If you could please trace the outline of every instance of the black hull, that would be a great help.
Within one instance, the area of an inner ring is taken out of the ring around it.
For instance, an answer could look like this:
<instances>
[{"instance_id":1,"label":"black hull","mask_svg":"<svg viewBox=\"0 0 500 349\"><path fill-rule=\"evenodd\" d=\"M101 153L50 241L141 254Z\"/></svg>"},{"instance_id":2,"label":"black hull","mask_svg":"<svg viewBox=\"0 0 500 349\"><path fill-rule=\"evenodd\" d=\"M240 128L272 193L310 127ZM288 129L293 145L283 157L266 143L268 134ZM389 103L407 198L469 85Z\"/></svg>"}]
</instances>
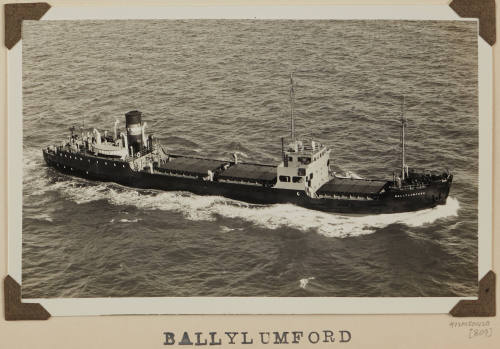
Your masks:
<instances>
[{"instance_id":1,"label":"black hull","mask_svg":"<svg viewBox=\"0 0 500 349\"><path fill-rule=\"evenodd\" d=\"M424 188L401 191L393 191L389 190L382 194L376 199L350 199L312 198L306 195L304 191L271 188L257 185L211 181L188 177L183 177L145 171L135 171L130 168L129 163L116 159L107 159L86 154L63 151L52 152L43 149L43 155L47 164L64 173L92 180L114 182L127 186L146 189L156 189L168 191L187 191L195 194L220 196L254 204L271 204L288 203L311 209L329 212L356 214L376 214L414 211L434 207L441 204L445 204L450 190L451 181L431 183Z\"/></svg>"}]
</instances>

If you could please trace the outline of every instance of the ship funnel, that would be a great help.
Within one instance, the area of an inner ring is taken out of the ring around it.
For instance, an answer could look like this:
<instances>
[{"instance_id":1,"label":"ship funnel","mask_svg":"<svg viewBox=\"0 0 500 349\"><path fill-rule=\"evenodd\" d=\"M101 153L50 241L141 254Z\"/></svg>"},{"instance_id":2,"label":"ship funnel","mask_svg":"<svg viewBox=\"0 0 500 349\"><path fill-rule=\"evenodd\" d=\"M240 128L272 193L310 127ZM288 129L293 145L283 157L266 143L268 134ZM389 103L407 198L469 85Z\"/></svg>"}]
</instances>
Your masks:
<instances>
[{"instance_id":1,"label":"ship funnel","mask_svg":"<svg viewBox=\"0 0 500 349\"><path fill-rule=\"evenodd\" d=\"M128 146L132 148L133 152L136 153L140 151L143 147L142 136L142 113L136 110L132 110L125 114Z\"/></svg>"}]
</instances>

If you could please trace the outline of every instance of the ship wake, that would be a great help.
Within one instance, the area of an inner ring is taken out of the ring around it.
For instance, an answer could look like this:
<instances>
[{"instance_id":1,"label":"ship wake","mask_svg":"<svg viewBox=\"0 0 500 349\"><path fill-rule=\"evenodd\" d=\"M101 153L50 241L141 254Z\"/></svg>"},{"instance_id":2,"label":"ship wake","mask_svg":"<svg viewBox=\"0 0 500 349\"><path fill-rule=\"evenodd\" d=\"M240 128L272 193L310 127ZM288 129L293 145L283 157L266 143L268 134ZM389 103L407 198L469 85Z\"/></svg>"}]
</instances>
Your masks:
<instances>
[{"instance_id":1,"label":"ship wake","mask_svg":"<svg viewBox=\"0 0 500 349\"><path fill-rule=\"evenodd\" d=\"M214 221L219 217L230 219L241 219L257 226L271 229L286 228L291 228L303 231L314 231L324 236L342 238L373 233L392 224L400 224L412 227L423 226L444 218L458 216L459 204L457 198L449 197L446 205L414 212L358 216L329 213L306 209L290 204L279 204L266 206L258 205L253 205L216 196L201 196L185 192L163 192L148 190L136 190L109 183L101 183L97 185L87 185L78 180L72 180L55 183L47 188L59 191L66 197L79 204L100 200L104 200L114 205L132 205L140 209L174 211L180 213L187 219L197 221L203 220Z\"/></svg>"}]
</instances>

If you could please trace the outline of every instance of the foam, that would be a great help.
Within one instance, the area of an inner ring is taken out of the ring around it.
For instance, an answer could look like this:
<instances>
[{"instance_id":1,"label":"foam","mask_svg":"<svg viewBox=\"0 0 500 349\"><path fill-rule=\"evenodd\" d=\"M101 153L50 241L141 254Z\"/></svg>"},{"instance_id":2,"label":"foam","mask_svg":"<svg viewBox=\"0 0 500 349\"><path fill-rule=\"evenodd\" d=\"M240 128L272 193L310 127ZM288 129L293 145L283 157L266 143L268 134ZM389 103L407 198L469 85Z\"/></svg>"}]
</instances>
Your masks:
<instances>
[{"instance_id":1,"label":"foam","mask_svg":"<svg viewBox=\"0 0 500 349\"><path fill-rule=\"evenodd\" d=\"M316 278L314 277L309 277L307 278L301 279L299 282L299 284L300 288L305 289L307 286L310 280L314 280Z\"/></svg>"},{"instance_id":2,"label":"foam","mask_svg":"<svg viewBox=\"0 0 500 349\"><path fill-rule=\"evenodd\" d=\"M98 200L105 200L115 205L132 205L140 209L174 211L182 214L188 219L196 221L214 221L218 216L234 219L241 219L261 227L276 229L283 227L288 227L304 231L312 230L324 236L341 238L373 233L378 230L392 224L401 224L412 227L417 227L432 223L439 219L452 216L457 216L460 205L457 199L449 197L446 205L441 205L434 208L413 212L359 216L353 216L322 212L303 208L290 204L280 204L265 206L248 204L216 196L201 196L185 192L172 192L144 191L126 188L115 184L104 183L90 186L82 185L72 181L63 181L52 185L51 188L58 190L75 202L79 204L87 203Z\"/></svg>"},{"instance_id":3,"label":"foam","mask_svg":"<svg viewBox=\"0 0 500 349\"><path fill-rule=\"evenodd\" d=\"M231 228L226 226L222 226L221 227L220 226L221 232L226 233L230 232L235 230L235 228Z\"/></svg>"},{"instance_id":4,"label":"foam","mask_svg":"<svg viewBox=\"0 0 500 349\"><path fill-rule=\"evenodd\" d=\"M135 223L140 221L141 219L136 218L134 219L120 219L119 222L124 223Z\"/></svg>"},{"instance_id":5,"label":"foam","mask_svg":"<svg viewBox=\"0 0 500 349\"><path fill-rule=\"evenodd\" d=\"M49 215L44 213L39 213L41 214L30 215L26 215L26 219L27 218L35 220L45 220L43 221L53 222L53 218Z\"/></svg>"}]
</instances>

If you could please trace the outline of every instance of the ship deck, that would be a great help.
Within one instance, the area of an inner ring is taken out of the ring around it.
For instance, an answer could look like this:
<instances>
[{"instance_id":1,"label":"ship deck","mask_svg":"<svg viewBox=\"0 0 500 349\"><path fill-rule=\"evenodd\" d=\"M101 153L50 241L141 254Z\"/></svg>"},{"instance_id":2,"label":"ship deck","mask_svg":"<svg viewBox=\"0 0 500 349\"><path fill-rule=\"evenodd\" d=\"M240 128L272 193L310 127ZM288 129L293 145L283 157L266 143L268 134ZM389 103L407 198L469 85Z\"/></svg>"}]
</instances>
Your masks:
<instances>
[{"instance_id":1,"label":"ship deck","mask_svg":"<svg viewBox=\"0 0 500 349\"><path fill-rule=\"evenodd\" d=\"M358 195L374 195L379 193L383 189L387 182L378 180L357 179L347 178L334 178L318 189L317 194L320 195L333 195L331 194L347 195L351 194Z\"/></svg>"},{"instance_id":2,"label":"ship deck","mask_svg":"<svg viewBox=\"0 0 500 349\"><path fill-rule=\"evenodd\" d=\"M170 157L168 162L161 162L156 169L161 172L169 172L181 174L200 175L205 176L210 171L214 172L218 170L223 166L230 163L227 161L199 158L179 156L174 157Z\"/></svg>"},{"instance_id":3,"label":"ship deck","mask_svg":"<svg viewBox=\"0 0 500 349\"><path fill-rule=\"evenodd\" d=\"M258 182L271 182L275 180L277 176L277 171L276 166L259 164L238 163L234 164L219 174L218 173L218 178L222 179L233 180L238 180Z\"/></svg>"},{"instance_id":4,"label":"ship deck","mask_svg":"<svg viewBox=\"0 0 500 349\"><path fill-rule=\"evenodd\" d=\"M162 162L154 169L160 172L196 176L206 176L209 171L213 172L217 180L222 180L257 183L269 183L275 181L277 176L276 166L271 165L248 163L235 163L230 161L193 157L179 155L169 156L168 162Z\"/></svg>"}]
</instances>

